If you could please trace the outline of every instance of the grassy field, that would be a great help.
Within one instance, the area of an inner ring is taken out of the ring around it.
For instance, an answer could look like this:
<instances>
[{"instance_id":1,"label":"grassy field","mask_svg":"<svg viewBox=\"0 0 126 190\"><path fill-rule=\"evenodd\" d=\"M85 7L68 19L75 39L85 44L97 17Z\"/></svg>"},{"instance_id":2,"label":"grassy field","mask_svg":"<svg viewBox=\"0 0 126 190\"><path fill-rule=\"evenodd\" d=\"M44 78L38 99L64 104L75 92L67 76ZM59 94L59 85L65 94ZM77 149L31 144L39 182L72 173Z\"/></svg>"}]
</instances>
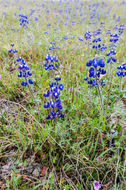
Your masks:
<instances>
[{"instance_id":1,"label":"grassy field","mask_svg":"<svg viewBox=\"0 0 126 190\"><path fill-rule=\"evenodd\" d=\"M0 190L97 190L101 189L106 190L125 190L126 186L125 170L126 164L126 68L126 32L125 28L126 18L126 1L101 1L89 0L85 1L74 0L55 1L33 0L0 0ZM118 71L124 74L117 73Z\"/></svg>"}]
</instances>

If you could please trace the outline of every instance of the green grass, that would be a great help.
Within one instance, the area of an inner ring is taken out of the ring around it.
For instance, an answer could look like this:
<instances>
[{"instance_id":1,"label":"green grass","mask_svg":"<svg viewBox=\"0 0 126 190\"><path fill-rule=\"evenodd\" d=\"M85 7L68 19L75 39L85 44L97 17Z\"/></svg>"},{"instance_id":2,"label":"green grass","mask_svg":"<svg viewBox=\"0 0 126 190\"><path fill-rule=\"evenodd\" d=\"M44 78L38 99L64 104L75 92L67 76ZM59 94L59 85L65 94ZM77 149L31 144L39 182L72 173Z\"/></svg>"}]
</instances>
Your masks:
<instances>
[{"instance_id":1,"label":"green grass","mask_svg":"<svg viewBox=\"0 0 126 190\"><path fill-rule=\"evenodd\" d=\"M53 24L56 18L52 8L61 9L61 5L57 2L53 3L45 1L45 7L41 9L42 2L38 1L39 6L35 6L35 2L21 1L13 5L13 1L5 8L6 1L0 7L0 77L0 171L3 166L8 164L8 157L13 161L12 167L4 177L0 174L0 185L3 189L12 190L33 190L37 189L56 190L62 189L63 190L93 190L93 183L95 180L99 182L104 190L125 190L125 160L126 152L124 148L126 144L125 134L126 100L125 92L126 78L123 78L122 85L122 92L119 97L119 79L116 75L116 67L126 61L125 51L126 53L126 31L124 30L117 47L117 63L112 66L112 75L111 82L109 84L110 72L109 63L106 67L107 73L104 77L106 81L106 86L101 88L106 117L103 122L103 118L100 100L97 90L94 88L89 89L87 83L83 80L87 75L86 61L95 57L95 52L86 45L86 41L80 42L77 37L82 37L87 30L93 31L99 28L101 24L89 25L89 13L85 22L81 24L76 24L71 27L64 25L65 21L66 13L58 14L60 21L57 25ZM50 42L55 42L61 48L53 51L53 55L57 56L60 64L64 67L60 69L60 74L64 88L61 97L65 118L50 121L46 121L47 112L43 106L46 100L43 96L50 83L49 74L44 68L44 61L46 56L49 52ZM99 7L99 12L105 25L101 37L107 45L109 40L106 34L107 29L112 29L116 22L115 20L111 19L114 13L121 16L120 24L126 22L125 11L126 5L119 5L120 2L106 1L107 6L103 10ZM33 74L32 77L35 84L31 87L35 98L33 98L28 88L20 85L21 81L18 77L18 63L14 60L21 56L26 60ZM15 12L29 14L31 8L35 8L35 13L26 29L22 28L18 31L12 31L11 28L19 28L18 17L14 16ZM38 177L29 174L28 165L39 164L41 170ZM8 52L12 41L18 51L14 58ZM106 18L103 13L107 11L109 6L113 6L110 14ZM68 5L73 8L73 13L78 12L75 8L76 3L73 2ZM106 53L102 53L98 55L107 61ZM50 15L46 15L46 5L50 10ZM41 15L37 22L34 21L35 15L37 16ZM68 34L68 40L59 40ZM110 131L115 129L116 133L112 136ZM18 10L19 5L23 6L23 11ZM62 1L62 9L65 9L65 3ZM43 167L47 167L47 171L43 173ZM52 23L51 27L47 27L48 22ZM55 33L53 28L59 28ZM47 30L50 34L43 34ZM98 156L101 161L96 161ZM6 17L2 14L6 11ZM80 17L75 19L79 22ZM90 5L89 1L86 6ZM71 22L74 18L70 18ZM72 91L68 90L72 87ZM119 98L119 101L115 101Z\"/></svg>"}]
</instances>

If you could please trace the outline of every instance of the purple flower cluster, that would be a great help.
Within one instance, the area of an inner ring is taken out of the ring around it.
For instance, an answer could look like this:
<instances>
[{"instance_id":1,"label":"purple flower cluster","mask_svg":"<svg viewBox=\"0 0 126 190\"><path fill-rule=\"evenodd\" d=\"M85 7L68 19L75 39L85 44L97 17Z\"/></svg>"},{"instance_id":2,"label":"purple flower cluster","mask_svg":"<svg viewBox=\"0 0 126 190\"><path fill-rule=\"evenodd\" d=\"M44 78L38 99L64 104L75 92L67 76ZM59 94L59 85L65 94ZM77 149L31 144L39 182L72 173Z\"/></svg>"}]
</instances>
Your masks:
<instances>
[{"instance_id":1,"label":"purple flower cluster","mask_svg":"<svg viewBox=\"0 0 126 190\"><path fill-rule=\"evenodd\" d=\"M100 41L101 43L101 38L97 38L93 40L92 43L96 45L94 45L91 47L94 49L100 49L101 48ZM98 43L99 43L99 44L98 45Z\"/></svg>"},{"instance_id":2,"label":"purple flower cluster","mask_svg":"<svg viewBox=\"0 0 126 190\"><path fill-rule=\"evenodd\" d=\"M115 52L116 44L119 40L120 36L123 32L124 28L125 25L123 24L121 25L118 27L117 24L114 28L116 31L116 33L112 34L110 30L108 30L107 34L111 35L110 36L110 39L109 40L111 44L110 45L110 50L107 54L108 58L109 57L107 61L107 63L111 63L114 62L115 63L116 62L116 58L113 56L116 55L116 50Z\"/></svg>"},{"instance_id":3,"label":"purple flower cluster","mask_svg":"<svg viewBox=\"0 0 126 190\"><path fill-rule=\"evenodd\" d=\"M117 43L119 39L119 35L116 33L112 34L110 30L109 31L108 35L109 33L110 37L110 40L109 38L110 43L109 48L110 46L110 51L106 54L108 57L107 63L115 63L117 61L115 57L114 57L116 54L115 47L116 49L116 43Z\"/></svg>"},{"instance_id":4,"label":"purple flower cluster","mask_svg":"<svg viewBox=\"0 0 126 190\"><path fill-rule=\"evenodd\" d=\"M20 26L25 27L27 27L28 23L29 25L28 16L21 14L19 14L20 19L19 17Z\"/></svg>"},{"instance_id":5,"label":"purple flower cluster","mask_svg":"<svg viewBox=\"0 0 126 190\"><path fill-rule=\"evenodd\" d=\"M90 40L91 39L91 35L90 31L87 31L84 35L84 36L86 40Z\"/></svg>"},{"instance_id":6,"label":"purple flower cluster","mask_svg":"<svg viewBox=\"0 0 126 190\"><path fill-rule=\"evenodd\" d=\"M111 63L114 62L115 63L117 61L115 57L113 56L116 55L116 51L112 50L110 50L107 54L108 58L109 57L107 61L107 63Z\"/></svg>"},{"instance_id":7,"label":"purple flower cluster","mask_svg":"<svg viewBox=\"0 0 126 190\"><path fill-rule=\"evenodd\" d=\"M49 88L49 89L44 95L44 97L49 98L49 101L46 102L44 106L45 109L48 109L48 116L46 118L47 120L51 119L55 119L57 117L64 117L64 114L62 112L62 106L60 98L60 93L63 89L64 88L63 84L60 84L59 82L61 79L61 77L57 75L55 78L55 81L50 83ZM51 55L47 55L45 61L46 59L46 63L44 64L45 68L45 70L50 70L48 71L52 70L51 71L49 74L55 70L59 67L57 63L58 61L57 57Z\"/></svg>"},{"instance_id":8,"label":"purple flower cluster","mask_svg":"<svg viewBox=\"0 0 126 190\"><path fill-rule=\"evenodd\" d=\"M92 41L93 45L92 48L95 49L100 50L98 51L103 51L108 48L107 47L105 44L101 44L101 38L99 37L96 38L96 36L100 35L102 33L100 28L94 31L93 32L93 36L95 37Z\"/></svg>"},{"instance_id":9,"label":"purple flower cluster","mask_svg":"<svg viewBox=\"0 0 126 190\"><path fill-rule=\"evenodd\" d=\"M125 25L123 24L119 26L121 27L118 28L119 35L123 34L124 29Z\"/></svg>"},{"instance_id":10,"label":"purple flower cluster","mask_svg":"<svg viewBox=\"0 0 126 190\"><path fill-rule=\"evenodd\" d=\"M118 35L119 36L123 34L124 29L125 25L124 24L118 25L120 26L117 25L113 28L117 31Z\"/></svg>"},{"instance_id":11,"label":"purple flower cluster","mask_svg":"<svg viewBox=\"0 0 126 190\"><path fill-rule=\"evenodd\" d=\"M57 47L55 42L50 42L51 46L50 45L49 50L59 49L59 47L58 45Z\"/></svg>"},{"instance_id":12,"label":"purple flower cluster","mask_svg":"<svg viewBox=\"0 0 126 190\"><path fill-rule=\"evenodd\" d=\"M15 44L11 43L11 47L13 47L9 50L7 51L10 53L14 53L12 54L19 52L15 49L13 49L14 45Z\"/></svg>"},{"instance_id":13,"label":"purple flower cluster","mask_svg":"<svg viewBox=\"0 0 126 190\"><path fill-rule=\"evenodd\" d=\"M123 65L117 67L118 71L116 74L117 74L117 76L121 77L125 77L126 75L126 63L121 64Z\"/></svg>"},{"instance_id":14,"label":"purple flower cluster","mask_svg":"<svg viewBox=\"0 0 126 190\"><path fill-rule=\"evenodd\" d=\"M100 85L104 86L105 85L105 81L101 80L101 81L99 80L100 76L100 75L104 75L106 74L106 70L102 68L106 67L105 66L105 62L104 59L96 60L98 59L92 59L94 60L89 60L89 62L87 62L86 66L89 67L90 67L89 72L89 76L83 79L88 82L89 85L94 86L96 87Z\"/></svg>"},{"instance_id":15,"label":"purple flower cluster","mask_svg":"<svg viewBox=\"0 0 126 190\"><path fill-rule=\"evenodd\" d=\"M45 59L46 61L44 65L45 66L45 70L56 70L57 67L58 69L58 63L57 65L58 60L56 56L52 56L48 54Z\"/></svg>"},{"instance_id":16,"label":"purple flower cluster","mask_svg":"<svg viewBox=\"0 0 126 190\"><path fill-rule=\"evenodd\" d=\"M33 84L33 83L32 79L28 79L29 76L32 76L32 74L28 66L25 61L22 57L21 57L17 59L17 62L21 63L20 64L18 68L19 69L19 73L18 77L21 78L23 77L25 80L24 82L24 79L21 83L22 86L28 86L29 84Z\"/></svg>"},{"instance_id":17,"label":"purple flower cluster","mask_svg":"<svg viewBox=\"0 0 126 190\"><path fill-rule=\"evenodd\" d=\"M110 34L110 38L111 36L110 41L110 42L115 43L119 40L119 35L117 34Z\"/></svg>"},{"instance_id":18,"label":"purple flower cluster","mask_svg":"<svg viewBox=\"0 0 126 190\"><path fill-rule=\"evenodd\" d=\"M59 117L64 117L64 114L62 112L62 106L60 98L60 91L62 91L64 87L63 84L59 84L59 82L61 79L61 77L57 76L55 78L55 82L50 84L49 86L50 88L44 95L44 97L50 97L50 101L46 102L44 106L44 108L50 108L49 111L49 113L46 119L48 120L49 119L54 119L58 116Z\"/></svg>"},{"instance_id":19,"label":"purple flower cluster","mask_svg":"<svg viewBox=\"0 0 126 190\"><path fill-rule=\"evenodd\" d=\"M96 36L102 34L101 29L102 28L98 28L98 29L93 31L93 36Z\"/></svg>"},{"instance_id":20,"label":"purple flower cluster","mask_svg":"<svg viewBox=\"0 0 126 190\"><path fill-rule=\"evenodd\" d=\"M83 41L83 38L79 37L78 38L79 41Z\"/></svg>"}]
</instances>

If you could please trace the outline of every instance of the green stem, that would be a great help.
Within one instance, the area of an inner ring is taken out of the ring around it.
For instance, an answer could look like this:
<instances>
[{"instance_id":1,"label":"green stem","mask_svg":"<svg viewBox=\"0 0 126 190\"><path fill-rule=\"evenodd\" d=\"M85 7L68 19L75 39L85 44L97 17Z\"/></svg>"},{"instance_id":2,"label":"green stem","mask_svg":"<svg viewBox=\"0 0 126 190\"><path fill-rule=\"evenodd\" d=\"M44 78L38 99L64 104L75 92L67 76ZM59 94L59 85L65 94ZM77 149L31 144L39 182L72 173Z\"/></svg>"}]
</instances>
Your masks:
<instances>
[{"instance_id":1,"label":"green stem","mask_svg":"<svg viewBox=\"0 0 126 190\"><path fill-rule=\"evenodd\" d=\"M109 82L109 86L108 93L106 106L105 111L103 124L102 129L104 132L105 128L105 123L108 109L108 105L110 96L110 92L112 83L112 71L111 62L110 65L110 76L109 80L110 78Z\"/></svg>"},{"instance_id":2,"label":"green stem","mask_svg":"<svg viewBox=\"0 0 126 190\"><path fill-rule=\"evenodd\" d=\"M104 119L104 110L103 99L102 94L100 89L99 84L98 84L97 88L100 99L101 107L103 119L102 120ZM97 72L97 67L95 70L96 74ZM96 75L96 82L97 80L97 73Z\"/></svg>"},{"instance_id":3,"label":"green stem","mask_svg":"<svg viewBox=\"0 0 126 190\"><path fill-rule=\"evenodd\" d=\"M104 118L104 113L105 115L104 111L103 100L102 96L99 85L97 88L100 99L102 112L103 116L103 120Z\"/></svg>"},{"instance_id":4,"label":"green stem","mask_svg":"<svg viewBox=\"0 0 126 190\"><path fill-rule=\"evenodd\" d=\"M120 99L120 95L122 90L122 77L121 75L120 79L119 92L119 97Z\"/></svg>"},{"instance_id":5,"label":"green stem","mask_svg":"<svg viewBox=\"0 0 126 190\"><path fill-rule=\"evenodd\" d=\"M91 105L91 86L89 86L89 104L88 111L90 111Z\"/></svg>"},{"instance_id":6,"label":"green stem","mask_svg":"<svg viewBox=\"0 0 126 190\"><path fill-rule=\"evenodd\" d=\"M25 76L26 83L27 81L29 92L30 90L31 95L38 107L38 112L39 110L39 105L37 101L36 101L31 88L28 83L27 78Z\"/></svg>"}]
</instances>

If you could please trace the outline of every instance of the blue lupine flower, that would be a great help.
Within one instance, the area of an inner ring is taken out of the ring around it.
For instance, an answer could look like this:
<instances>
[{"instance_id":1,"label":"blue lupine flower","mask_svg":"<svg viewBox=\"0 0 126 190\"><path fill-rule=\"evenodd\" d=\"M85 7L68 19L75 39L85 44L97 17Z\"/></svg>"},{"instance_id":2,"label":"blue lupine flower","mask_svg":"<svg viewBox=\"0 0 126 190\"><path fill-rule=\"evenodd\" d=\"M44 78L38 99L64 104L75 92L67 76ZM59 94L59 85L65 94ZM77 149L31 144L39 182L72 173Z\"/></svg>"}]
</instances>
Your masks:
<instances>
[{"instance_id":1,"label":"blue lupine flower","mask_svg":"<svg viewBox=\"0 0 126 190\"><path fill-rule=\"evenodd\" d=\"M15 44L11 43L11 47L13 47L9 50L8 51L9 53L13 53L14 54L18 52L16 49L13 49L14 45Z\"/></svg>"},{"instance_id":2,"label":"blue lupine flower","mask_svg":"<svg viewBox=\"0 0 126 190\"><path fill-rule=\"evenodd\" d=\"M59 47L58 45L57 47L55 42L50 42L51 46L50 45L49 50L58 49L59 49Z\"/></svg>"},{"instance_id":3,"label":"blue lupine flower","mask_svg":"<svg viewBox=\"0 0 126 190\"><path fill-rule=\"evenodd\" d=\"M46 61L44 65L45 66L45 70L56 70L58 68L58 64L57 63L58 61L57 57L53 56L52 56L48 54L45 59Z\"/></svg>"},{"instance_id":4,"label":"blue lupine flower","mask_svg":"<svg viewBox=\"0 0 126 190\"><path fill-rule=\"evenodd\" d=\"M86 32L84 35L86 40L92 39L91 38L91 36L90 31Z\"/></svg>"},{"instance_id":5,"label":"blue lupine flower","mask_svg":"<svg viewBox=\"0 0 126 190\"><path fill-rule=\"evenodd\" d=\"M68 40L68 38L66 34L63 38L63 39Z\"/></svg>"},{"instance_id":6,"label":"blue lupine flower","mask_svg":"<svg viewBox=\"0 0 126 190\"><path fill-rule=\"evenodd\" d=\"M43 32L46 34L48 34L48 31Z\"/></svg>"},{"instance_id":7,"label":"blue lupine flower","mask_svg":"<svg viewBox=\"0 0 126 190\"><path fill-rule=\"evenodd\" d=\"M100 67L105 67L105 63L104 59L100 59L98 63Z\"/></svg>"},{"instance_id":8,"label":"blue lupine flower","mask_svg":"<svg viewBox=\"0 0 126 190\"><path fill-rule=\"evenodd\" d=\"M96 43L102 40L100 39L102 38L97 38L92 41L93 43L96 42Z\"/></svg>"},{"instance_id":9,"label":"blue lupine flower","mask_svg":"<svg viewBox=\"0 0 126 190\"><path fill-rule=\"evenodd\" d=\"M21 14L19 14L20 19L19 17L20 26L24 27L28 27L27 26L29 23L28 19L29 21L28 16Z\"/></svg>"},{"instance_id":10,"label":"blue lupine flower","mask_svg":"<svg viewBox=\"0 0 126 190\"><path fill-rule=\"evenodd\" d=\"M57 43L53 42L50 42L50 44L55 45Z\"/></svg>"},{"instance_id":11,"label":"blue lupine flower","mask_svg":"<svg viewBox=\"0 0 126 190\"><path fill-rule=\"evenodd\" d=\"M116 55L115 46L116 48L116 43L119 39L119 35L117 33L111 34L110 32L110 40L109 41L111 42L110 46L110 50L107 54L108 57L109 55L108 61L107 59L107 63L111 63L114 62L115 63L116 62L116 58L113 56ZM118 31L118 26L117 29Z\"/></svg>"},{"instance_id":12,"label":"blue lupine flower","mask_svg":"<svg viewBox=\"0 0 126 190\"><path fill-rule=\"evenodd\" d=\"M59 87L60 90L62 91L64 87L63 84L60 84Z\"/></svg>"},{"instance_id":13,"label":"blue lupine flower","mask_svg":"<svg viewBox=\"0 0 126 190\"><path fill-rule=\"evenodd\" d=\"M93 32L93 36L97 36L97 35L101 34L101 29L100 28L94 31Z\"/></svg>"},{"instance_id":14,"label":"blue lupine flower","mask_svg":"<svg viewBox=\"0 0 126 190\"><path fill-rule=\"evenodd\" d=\"M101 86L105 86L105 81L103 80L101 80L100 83Z\"/></svg>"},{"instance_id":15,"label":"blue lupine flower","mask_svg":"<svg viewBox=\"0 0 126 190\"><path fill-rule=\"evenodd\" d=\"M126 63L121 64L123 65L117 67L118 71L116 74L117 74L117 76L121 77L125 77L126 75Z\"/></svg>"},{"instance_id":16,"label":"blue lupine flower","mask_svg":"<svg viewBox=\"0 0 126 190\"><path fill-rule=\"evenodd\" d=\"M108 58L107 63L110 63L111 59L112 58Z\"/></svg>"},{"instance_id":17,"label":"blue lupine flower","mask_svg":"<svg viewBox=\"0 0 126 190\"><path fill-rule=\"evenodd\" d=\"M116 14L113 14L113 19L117 18L116 17Z\"/></svg>"},{"instance_id":18,"label":"blue lupine flower","mask_svg":"<svg viewBox=\"0 0 126 190\"><path fill-rule=\"evenodd\" d=\"M33 83L32 79L29 79L28 82L29 84L33 84Z\"/></svg>"},{"instance_id":19,"label":"blue lupine flower","mask_svg":"<svg viewBox=\"0 0 126 190\"><path fill-rule=\"evenodd\" d=\"M50 102L50 105L53 109L55 107L55 103L52 99Z\"/></svg>"},{"instance_id":20,"label":"blue lupine flower","mask_svg":"<svg viewBox=\"0 0 126 190\"><path fill-rule=\"evenodd\" d=\"M57 116L60 117L64 117L64 115L61 110L62 110L62 107L60 99L60 91L62 91L64 87L63 84L59 84L59 82L61 79L61 77L57 75L55 78L55 82L51 82L49 85L49 89L45 94L44 92L44 97L48 98L51 100L47 102L46 102L44 106L44 108L49 108L49 110L47 118L46 118L47 120L56 118ZM55 71L58 67L58 63L57 65L58 60L57 57L53 56L48 54L45 59L46 63L45 61L44 67L45 65L45 70L51 70L51 73L54 69ZM55 42L53 42L49 43L53 46L55 46Z\"/></svg>"},{"instance_id":21,"label":"blue lupine flower","mask_svg":"<svg viewBox=\"0 0 126 190\"><path fill-rule=\"evenodd\" d=\"M86 66L90 67L92 64L92 60L88 60L90 61L86 63Z\"/></svg>"},{"instance_id":22,"label":"blue lupine flower","mask_svg":"<svg viewBox=\"0 0 126 190\"><path fill-rule=\"evenodd\" d=\"M85 82L86 80L88 84L96 87L99 85L105 86L103 85L105 85L105 81L102 80L102 82L99 80L100 76L100 75L104 75L106 74L106 70L102 68L106 67L105 66L105 62L104 59L96 60L98 59L92 59L94 60L89 60L89 62L85 65L89 67L90 67L89 72L88 76L89 74L89 76L84 78Z\"/></svg>"},{"instance_id":23,"label":"blue lupine flower","mask_svg":"<svg viewBox=\"0 0 126 190\"><path fill-rule=\"evenodd\" d=\"M114 62L116 62L116 59L113 57L111 57L111 60Z\"/></svg>"},{"instance_id":24,"label":"blue lupine flower","mask_svg":"<svg viewBox=\"0 0 126 190\"><path fill-rule=\"evenodd\" d=\"M14 47L14 43L11 43L11 47Z\"/></svg>"},{"instance_id":25,"label":"blue lupine flower","mask_svg":"<svg viewBox=\"0 0 126 190\"><path fill-rule=\"evenodd\" d=\"M117 21L118 23L120 20L120 16L118 16Z\"/></svg>"},{"instance_id":26,"label":"blue lupine flower","mask_svg":"<svg viewBox=\"0 0 126 190\"><path fill-rule=\"evenodd\" d=\"M47 120L51 119L51 116L49 114L46 118Z\"/></svg>"},{"instance_id":27,"label":"blue lupine flower","mask_svg":"<svg viewBox=\"0 0 126 190\"><path fill-rule=\"evenodd\" d=\"M38 21L38 17L35 17L35 21Z\"/></svg>"},{"instance_id":28,"label":"blue lupine flower","mask_svg":"<svg viewBox=\"0 0 126 190\"><path fill-rule=\"evenodd\" d=\"M52 50L56 48L52 45L52 46L49 47L49 50Z\"/></svg>"},{"instance_id":29,"label":"blue lupine flower","mask_svg":"<svg viewBox=\"0 0 126 190\"><path fill-rule=\"evenodd\" d=\"M48 23L47 26L50 27L51 25L51 23Z\"/></svg>"},{"instance_id":30,"label":"blue lupine flower","mask_svg":"<svg viewBox=\"0 0 126 190\"><path fill-rule=\"evenodd\" d=\"M100 50L98 51L103 51L108 48L107 47L105 44L101 44L101 38L99 37L96 38L96 35L97 37L100 33L101 35L101 29L96 29L98 30L93 31L93 36L95 37L92 41L93 45L92 48L95 49Z\"/></svg>"},{"instance_id":31,"label":"blue lupine flower","mask_svg":"<svg viewBox=\"0 0 126 190\"><path fill-rule=\"evenodd\" d=\"M80 37L77 38L81 41L82 41L84 40Z\"/></svg>"},{"instance_id":32,"label":"blue lupine flower","mask_svg":"<svg viewBox=\"0 0 126 190\"><path fill-rule=\"evenodd\" d=\"M119 35L117 33L111 34L110 32L110 40L109 40L112 44L116 44L116 43L119 39ZM117 29L118 31L118 26Z\"/></svg>"},{"instance_id":33,"label":"blue lupine flower","mask_svg":"<svg viewBox=\"0 0 126 190\"><path fill-rule=\"evenodd\" d=\"M84 80L87 81L88 79L88 77L85 77Z\"/></svg>"},{"instance_id":34,"label":"blue lupine flower","mask_svg":"<svg viewBox=\"0 0 126 190\"><path fill-rule=\"evenodd\" d=\"M44 95L44 97L49 97L50 95L50 91L47 91ZM52 87L51 85L50 87ZM52 84L53 84L53 83L52 82Z\"/></svg>"},{"instance_id":35,"label":"blue lupine flower","mask_svg":"<svg viewBox=\"0 0 126 190\"><path fill-rule=\"evenodd\" d=\"M123 24L122 23L118 29L119 35L119 37L122 33L123 34L124 29L125 25Z\"/></svg>"},{"instance_id":36,"label":"blue lupine flower","mask_svg":"<svg viewBox=\"0 0 126 190\"><path fill-rule=\"evenodd\" d=\"M22 57L21 57L17 59L17 62L21 63L20 64L18 68L19 69L19 73L18 77L20 78L24 77L25 79L25 81L22 81L21 84L22 86L26 86L30 84L34 84L33 83L32 79L26 79L30 76L32 76L32 75L31 71L30 71L28 66L25 61Z\"/></svg>"},{"instance_id":37,"label":"blue lupine flower","mask_svg":"<svg viewBox=\"0 0 126 190\"><path fill-rule=\"evenodd\" d=\"M108 31L107 30L106 34L111 34L111 30L109 28Z\"/></svg>"},{"instance_id":38,"label":"blue lupine flower","mask_svg":"<svg viewBox=\"0 0 126 190\"><path fill-rule=\"evenodd\" d=\"M109 59L108 57L107 63L110 63L112 60L112 62L116 62L117 61L114 57L110 57Z\"/></svg>"},{"instance_id":39,"label":"blue lupine flower","mask_svg":"<svg viewBox=\"0 0 126 190\"><path fill-rule=\"evenodd\" d=\"M116 51L112 50L111 50L105 55L109 56L112 55L116 55Z\"/></svg>"},{"instance_id":40,"label":"blue lupine flower","mask_svg":"<svg viewBox=\"0 0 126 190\"><path fill-rule=\"evenodd\" d=\"M56 81L60 81L61 79L61 77L57 76L55 78Z\"/></svg>"},{"instance_id":41,"label":"blue lupine flower","mask_svg":"<svg viewBox=\"0 0 126 190\"><path fill-rule=\"evenodd\" d=\"M93 67L97 67L98 65L98 61L95 59L93 62Z\"/></svg>"},{"instance_id":42,"label":"blue lupine flower","mask_svg":"<svg viewBox=\"0 0 126 190\"><path fill-rule=\"evenodd\" d=\"M28 83L23 81L21 83L22 86L28 86Z\"/></svg>"},{"instance_id":43,"label":"blue lupine flower","mask_svg":"<svg viewBox=\"0 0 126 190\"><path fill-rule=\"evenodd\" d=\"M61 110L62 110L62 106L60 98L60 91L62 91L64 87L63 84L59 84L59 81L62 79L58 76L55 77L55 82L54 82L49 85L50 89L44 94L44 97L48 97L50 98L50 102L46 102L44 106L44 108L48 108L46 109L50 108L49 113L46 119L47 119L47 120L56 118L57 116L60 117L64 117L64 115Z\"/></svg>"},{"instance_id":44,"label":"blue lupine flower","mask_svg":"<svg viewBox=\"0 0 126 190\"><path fill-rule=\"evenodd\" d=\"M47 103L44 105L44 108L49 108L50 107L50 103L49 102L45 102Z\"/></svg>"}]
</instances>

